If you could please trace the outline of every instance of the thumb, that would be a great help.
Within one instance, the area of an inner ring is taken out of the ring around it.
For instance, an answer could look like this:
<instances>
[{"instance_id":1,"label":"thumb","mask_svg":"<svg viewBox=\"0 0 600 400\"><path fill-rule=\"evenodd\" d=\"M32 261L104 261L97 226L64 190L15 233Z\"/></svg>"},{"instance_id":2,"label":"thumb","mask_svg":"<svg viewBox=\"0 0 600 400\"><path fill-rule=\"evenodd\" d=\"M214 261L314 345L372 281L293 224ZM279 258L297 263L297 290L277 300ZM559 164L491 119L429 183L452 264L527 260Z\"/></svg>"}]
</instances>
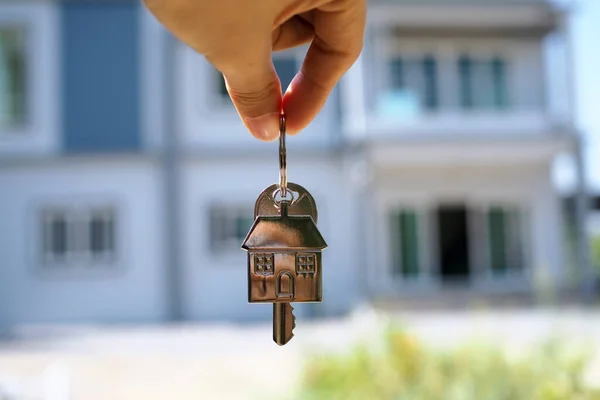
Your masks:
<instances>
[{"instance_id":1,"label":"thumb","mask_svg":"<svg viewBox=\"0 0 600 400\"><path fill-rule=\"evenodd\" d=\"M223 73L227 89L235 107L248 130L259 140L272 141L279 137L279 116L281 109L282 97L280 81L272 63L270 48L258 57L255 52L254 58L239 59L231 68L223 68Z\"/></svg>"}]
</instances>

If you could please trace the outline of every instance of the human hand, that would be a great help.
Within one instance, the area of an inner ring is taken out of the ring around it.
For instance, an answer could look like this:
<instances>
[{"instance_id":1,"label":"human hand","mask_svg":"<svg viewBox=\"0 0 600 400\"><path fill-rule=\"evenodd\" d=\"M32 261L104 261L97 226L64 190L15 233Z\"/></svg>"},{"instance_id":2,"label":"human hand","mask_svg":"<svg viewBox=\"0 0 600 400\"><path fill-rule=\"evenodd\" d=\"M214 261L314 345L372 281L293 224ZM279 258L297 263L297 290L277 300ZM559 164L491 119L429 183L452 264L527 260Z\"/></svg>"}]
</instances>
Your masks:
<instances>
[{"instance_id":1,"label":"human hand","mask_svg":"<svg viewBox=\"0 0 600 400\"><path fill-rule=\"evenodd\" d=\"M144 0L145 5L166 28L182 41L204 56L224 76L228 92L244 124L253 135L260 140L269 141L276 139L279 134L279 112L285 110L287 133L296 134L310 123L322 108L334 86L355 61L362 50L366 13L366 0ZM280 82L272 63L272 52L294 47L306 43L312 43L299 72L282 98Z\"/></svg>"}]
</instances>

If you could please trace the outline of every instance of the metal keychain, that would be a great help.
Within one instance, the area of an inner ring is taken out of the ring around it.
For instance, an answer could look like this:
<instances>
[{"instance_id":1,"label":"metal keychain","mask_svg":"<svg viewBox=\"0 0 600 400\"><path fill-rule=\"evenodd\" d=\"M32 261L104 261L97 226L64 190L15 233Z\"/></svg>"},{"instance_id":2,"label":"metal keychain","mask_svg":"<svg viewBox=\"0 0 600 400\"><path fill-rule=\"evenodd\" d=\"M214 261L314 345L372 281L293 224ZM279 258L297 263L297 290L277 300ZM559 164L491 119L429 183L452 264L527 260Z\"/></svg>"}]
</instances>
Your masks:
<instances>
[{"instance_id":1,"label":"metal keychain","mask_svg":"<svg viewBox=\"0 0 600 400\"><path fill-rule=\"evenodd\" d=\"M256 201L254 212L255 221L241 247L248 252L248 300L252 303L273 303L273 339L279 345L284 345L292 339L295 319L291 302L322 302L322 272L321 253L327 246L316 225L318 218L316 204L311 194L301 186L287 181L286 126L285 115L280 116L279 155L279 183L270 186L261 192Z\"/></svg>"}]
</instances>

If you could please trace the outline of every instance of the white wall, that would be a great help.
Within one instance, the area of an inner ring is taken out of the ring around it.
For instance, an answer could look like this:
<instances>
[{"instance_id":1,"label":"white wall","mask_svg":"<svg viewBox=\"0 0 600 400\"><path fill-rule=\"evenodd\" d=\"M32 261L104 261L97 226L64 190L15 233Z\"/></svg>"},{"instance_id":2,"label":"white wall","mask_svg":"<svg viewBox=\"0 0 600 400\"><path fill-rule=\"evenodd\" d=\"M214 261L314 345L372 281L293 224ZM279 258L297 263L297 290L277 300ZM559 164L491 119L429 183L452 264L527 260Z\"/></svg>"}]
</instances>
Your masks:
<instances>
[{"instance_id":1,"label":"white wall","mask_svg":"<svg viewBox=\"0 0 600 400\"><path fill-rule=\"evenodd\" d=\"M247 254L240 248L241 242L224 254L218 255L210 254L208 206L216 201L222 204L228 202L234 205L247 205L252 209L257 198L261 191L278 180L277 162L274 154L267 157L260 158L222 158L209 161L191 160L187 162L182 181L182 203L184 219L182 225L184 242L182 248L185 271L186 316L193 319L217 318L250 320L272 318L271 305L247 304ZM323 303L313 306L316 313L335 313L346 309L352 305L354 299L346 297L347 293L355 293L356 265L354 261L359 250L354 239L356 212L355 203L344 180L340 162L330 158L314 156L305 157L292 154L288 156L289 180L305 187L314 196L319 212L318 227L329 246L323 253ZM310 306L294 304L296 316L306 315Z\"/></svg>"},{"instance_id":2,"label":"white wall","mask_svg":"<svg viewBox=\"0 0 600 400\"><path fill-rule=\"evenodd\" d=\"M161 319L164 313L162 226L162 208L156 169L149 161L93 158L87 160L74 158L37 164L0 169L0 222L0 322L7 324L34 322L87 322L154 321ZM83 265L75 265L72 271L64 270L47 271L39 262L40 240L38 213L40 208L49 205L84 206L92 204L114 205L118 214L117 227L117 262L109 269L98 271L91 271Z\"/></svg>"}]
</instances>

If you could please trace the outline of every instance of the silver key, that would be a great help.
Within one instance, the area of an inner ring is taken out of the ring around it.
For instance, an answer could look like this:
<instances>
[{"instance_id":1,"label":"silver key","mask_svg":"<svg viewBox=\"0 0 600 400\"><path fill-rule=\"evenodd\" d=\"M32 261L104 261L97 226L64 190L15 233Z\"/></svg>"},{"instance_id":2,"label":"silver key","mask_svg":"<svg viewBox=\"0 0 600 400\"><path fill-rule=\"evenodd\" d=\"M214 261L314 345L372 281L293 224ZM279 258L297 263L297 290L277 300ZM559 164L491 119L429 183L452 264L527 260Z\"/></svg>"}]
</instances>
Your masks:
<instances>
[{"instance_id":1,"label":"silver key","mask_svg":"<svg viewBox=\"0 0 600 400\"><path fill-rule=\"evenodd\" d=\"M255 221L241 247L248 252L248 302L253 303L273 302L273 339L279 345L284 345L292 339L295 322L291 302L322 302L322 274L321 253L327 246L317 227L318 214L315 202L311 194L301 186L293 183L287 183L285 158L285 124L283 120L280 138L280 183L269 186L257 198L254 213Z\"/></svg>"}]
</instances>

